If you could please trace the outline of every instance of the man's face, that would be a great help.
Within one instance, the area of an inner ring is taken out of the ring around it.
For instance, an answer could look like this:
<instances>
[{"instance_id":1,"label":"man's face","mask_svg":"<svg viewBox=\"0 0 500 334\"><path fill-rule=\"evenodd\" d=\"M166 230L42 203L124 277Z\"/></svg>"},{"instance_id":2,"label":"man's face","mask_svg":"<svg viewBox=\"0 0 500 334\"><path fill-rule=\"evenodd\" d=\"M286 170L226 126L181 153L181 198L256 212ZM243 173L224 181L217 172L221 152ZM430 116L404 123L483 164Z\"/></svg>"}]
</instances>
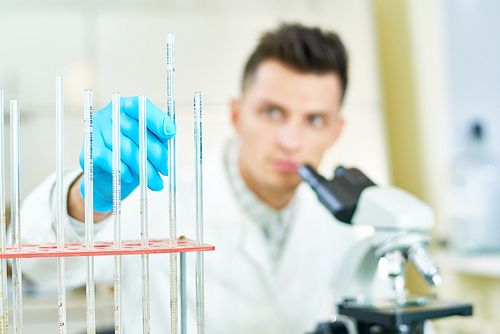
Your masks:
<instances>
[{"instance_id":1,"label":"man's face","mask_svg":"<svg viewBox=\"0 0 500 334\"><path fill-rule=\"evenodd\" d=\"M341 81L336 73L316 74L302 73L292 69L273 59L262 61L240 100L234 100L232 104L232 121L241 140L241 149L239 159L241 173L250 188L258 193L262 190L274 192L282 192L293 191L301 181L296 168L303 163L317 168L325 151L336 141L343 125L343 121L339 113L342 97Z\"/></svg>"}]
</instances>

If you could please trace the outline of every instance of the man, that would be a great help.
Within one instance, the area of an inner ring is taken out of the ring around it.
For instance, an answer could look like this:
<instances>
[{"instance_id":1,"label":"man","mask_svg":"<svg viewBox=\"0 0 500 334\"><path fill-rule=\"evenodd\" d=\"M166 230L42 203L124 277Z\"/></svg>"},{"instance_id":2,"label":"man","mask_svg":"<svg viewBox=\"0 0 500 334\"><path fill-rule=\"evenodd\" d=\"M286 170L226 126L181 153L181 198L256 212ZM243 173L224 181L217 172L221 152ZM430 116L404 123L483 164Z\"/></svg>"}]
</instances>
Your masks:
<instances>
[{"instance_id":1,"label":"man","mask_svg":"<svg viewBox=\"0 0 500 334\"><path fill-rule=\"evenodd\" d=\"M241 97L231 101L231 117L238 136L224 145L204 166L204 200L205 240L216 246L216 251L205 254L206 332L221 333L303 333L313 329L331 305L329 296L342 259L353 243L352 231L347 227L336 223L297 174L297 167L302 164L318 167L324 152L336 142L344 122L339 112L347 84L347 54L337 35L298 25L283 25L276 30L265 34L245 67ZM140 235L139 205L137 188L138 180L137 98L122 100L122 166L123 184L122 239L138 239ZM112 207L111 166L111 130L110 105L94 114L94 199L96 240L112 240L110 211ZM23 203L23 242L55 242L55 212L54 177L47 179ZM164 184L161 175L167 175L166 142L175 132L175 127L164 113L148 102L148 184L151 190L161 190ZM152 255L151 260L151 326L153 331L165 332L169 327L169 263L167 255ZM141 329L140 257L130 256L123 259L123 291L124 325L126 333L138 333ZM84 202L80 170L66 172L64 184L68 185L66 235L67 241L83 240ZM190 171L178 171L178 232L194 239L194 177ZM150 238L168 237L168 194L164 191L150 193ZM24 274L42 284L56 284L54 260L24 260ZM85 281L84 258L67 259L66 279L69 286L83 285ZM96 279L112 281L113 272L112 259L96 258ZM188 289L190 319L194 318L194 283L189 283Z\"/></svg>"}]
</instances>

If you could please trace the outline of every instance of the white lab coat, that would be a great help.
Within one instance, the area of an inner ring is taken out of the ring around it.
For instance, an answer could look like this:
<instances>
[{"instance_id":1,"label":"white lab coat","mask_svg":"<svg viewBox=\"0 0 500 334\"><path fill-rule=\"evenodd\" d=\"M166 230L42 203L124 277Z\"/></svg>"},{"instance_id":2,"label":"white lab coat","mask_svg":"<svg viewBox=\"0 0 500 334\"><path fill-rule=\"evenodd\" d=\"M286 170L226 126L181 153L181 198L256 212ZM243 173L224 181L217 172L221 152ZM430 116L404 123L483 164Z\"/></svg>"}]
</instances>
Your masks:
<instances>
[{"instance_id":1,"label":"white lab coat","mask_svg":"<svg viewBox=\"0 0 500 334\"><path fill-rule=\"evenodd\" d=\"M207 160L204 166L204 218L205 242L215 245L215 251L205 253L205 270L206 332L221 334L303 333L314 329L317 322L326 316L320 311L331 298L331 287L345 254L355 242L351 227L334 220L331 215L318 201L311 189L305 184L300 185L296 193L299 206L280 259L273 264L264 232L239 206L235 199L223 166L223 149ZM54 176L51 176L26 198L22 206L22 242L56 242ZM169 254L150 255L151 324L152 332L169 333ZM125 333L142 333L141 304L140 256L123 256L123 304ZM194 239L194 174L188 170L178 170L177 197L178 234ZM149 192L149 238L168 238L168 179L165 190L161 192ZM140 239L140 225L138 191L134 191L122 204L122 239ZM57 286L55 259L27 259L23 261L23 274L40 284ZM66 262L66 278L68 286L85 285L85 258L69 258ZM194 316L194 254L188 254L188 333L194 333L196 324ZM96 257L96 280L113 282L113 257ZM113 240L111 217L95 225L95 240ZM83 240L83 224L79 233L66 221L66 241ZM65 191L80 172L76 170L65 174Z\"/></svg>"}]
</instances>

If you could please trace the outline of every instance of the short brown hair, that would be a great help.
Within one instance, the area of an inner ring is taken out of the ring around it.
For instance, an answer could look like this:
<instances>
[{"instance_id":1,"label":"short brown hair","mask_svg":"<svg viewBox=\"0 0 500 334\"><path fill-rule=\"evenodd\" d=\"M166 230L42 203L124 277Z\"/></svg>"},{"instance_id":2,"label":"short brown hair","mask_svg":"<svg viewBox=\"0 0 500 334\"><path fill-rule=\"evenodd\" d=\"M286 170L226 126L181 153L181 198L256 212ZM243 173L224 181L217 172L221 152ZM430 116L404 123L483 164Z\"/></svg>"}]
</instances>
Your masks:
<instances>
[{"instance_id":1,"label":"short brown hair","mask_svg":"<svg viewBox=\"0 0 500 334\"><path fill-rule=\"evenodd\" d=\"M292 68L305 73L312 73L321 74L333 72L339 75L342 87L342 97L344 96L347 85L347 69L348 59L346 50L338 35L332 32L325 32L318 28L313 28L305 27L299 24L283 24L275 30L267 32L262 36L259 43L247 62L244 71L242 83L242 91L244 92L261 62L267 59L275 59Z\"/></svg>"}]
</instances>

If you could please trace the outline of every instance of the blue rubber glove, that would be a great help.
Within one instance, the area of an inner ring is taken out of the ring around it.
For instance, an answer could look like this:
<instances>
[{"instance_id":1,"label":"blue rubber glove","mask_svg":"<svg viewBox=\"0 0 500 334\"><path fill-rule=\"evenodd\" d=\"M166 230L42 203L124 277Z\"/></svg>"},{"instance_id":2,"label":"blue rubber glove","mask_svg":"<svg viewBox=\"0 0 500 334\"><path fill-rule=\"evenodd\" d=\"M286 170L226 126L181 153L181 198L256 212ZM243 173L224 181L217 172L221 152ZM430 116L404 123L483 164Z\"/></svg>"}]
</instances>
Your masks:
<instances>
[{"instance_id":1,"label":"blue rubber glove","mask_svg":"<svg viewBox=\"0 0 500 334\"><path fill-rule=\"evenodd\" d=\"M112 102L94 114L93 119L93 178L94 182L93 201L94 210L100 212L111 211L113 207L112 174ZM168 140L176 134L176 127L168 115L147 100L146 109L147 125L148 129L147 136L147 182L150 190L159 191L163 189L163 181L160 174L167 175L168 171L167 146ZM134 97L121 98L121 112L120 116L121 126L121 133L120 137L121 145L121 187L122 199L126 198L139 184L139 147L138 96ZM84 149L82 148L79 159L82 170L84 170ZM81 178L80 190L84 199L84 178Z\"/></svg>"}]
</instances>

